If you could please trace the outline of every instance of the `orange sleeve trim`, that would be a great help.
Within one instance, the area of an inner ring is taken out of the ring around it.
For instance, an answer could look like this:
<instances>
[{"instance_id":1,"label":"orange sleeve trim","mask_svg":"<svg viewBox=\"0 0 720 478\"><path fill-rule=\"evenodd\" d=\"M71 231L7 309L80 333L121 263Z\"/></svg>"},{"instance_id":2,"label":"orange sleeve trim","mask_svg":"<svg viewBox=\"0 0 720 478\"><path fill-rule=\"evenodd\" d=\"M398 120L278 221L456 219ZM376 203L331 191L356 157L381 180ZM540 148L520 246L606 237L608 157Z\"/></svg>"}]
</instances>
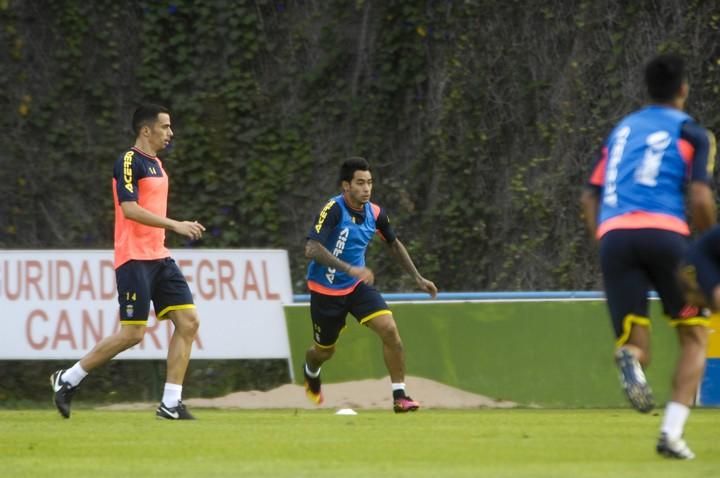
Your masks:
<instances>
[{"instance_id":1,"label":"orange sleeve trim","mask_svg":"<svg viewBox=\"0 0 720 478\"><path fill-rule=\"evenodd\" d=\"M374 218L376 221L379 216L381 209L379 205L372 203L371 202L371 206Z\"/></svg>"},{"instance_id":2,"label":"orange sleeve trim","mask_svg":"<svg viewBox=\"0 0 720 478\"><path fill-rule=\"evenodd\" d=\"M678 148L682 157L683 161L689 166L691 165L694 157L695 149L690 142L684 139L680 139L678 142Z\"/></svg>"},{"instance_id":3,"label":"orange sleeve trim","mask_svg":"<svg viewBox=\"0 0 720 478\"><path fill-rule=\"evenodd\" d=\"M359 284L360 282L359 280L349 287L341 289L333 289L322 285L314 281L308 280L307 284L309 290L318 293L325 295L334 296L341 296L350 294Z\"/></svg>"},{"instance_id":4,"label":"orange sleeve trim","mask_svg":"<svg viewBox=\"0 0 720 478\"><path fill-rule=\"evenodd\" d=\"M602 148L601 158L596 165L591 175L589 182L592 185L601 187L604 183L608 156L608 150L606 146Z\"/></svg>"},{"instance_id":5,"label":"orange sleeve trim","mask_svg":"<svg viewBox=\"0 0 720 478\"><path fill-rule=\"evenodd\" d=\"M684 220L674 216L666 214L641 211L635 211L608 219L601 223L597 231L596 238L600 238L609 231L619 229L658 229L672 231L686 236L691 233L687 224Z\"/></svg>"}]
</instances>

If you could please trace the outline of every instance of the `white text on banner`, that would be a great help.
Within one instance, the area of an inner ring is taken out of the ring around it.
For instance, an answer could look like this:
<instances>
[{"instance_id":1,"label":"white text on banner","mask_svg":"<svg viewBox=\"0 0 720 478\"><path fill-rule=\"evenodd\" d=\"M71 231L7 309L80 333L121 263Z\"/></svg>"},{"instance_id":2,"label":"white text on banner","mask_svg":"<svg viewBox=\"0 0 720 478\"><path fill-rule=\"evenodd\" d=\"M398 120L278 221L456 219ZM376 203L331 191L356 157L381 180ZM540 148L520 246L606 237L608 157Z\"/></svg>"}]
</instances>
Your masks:
<instances>
[{"instance_id":1,"label":"white text on banner","mask_svg":"<svg viewBox=\"0 0 720 478\"><path fill-rule=\"evenodd\" d=\"M118 330L118 305L111 251L85 250L33 250L11 251L0 251L0 308L2 312L3 332L0 336L0 359L76 359L87 353L100 339ZM283 306L292 302L288 257L285 250L219 250L198 249L173 251L172 255L189 284L198 310L201 324L191 357L202 359L246 358L289 358L290 354ZM173 327L170 321L156 321L152 312L145 338L141 344L119 355L121 359L164 359Z\"/></svg>"}]
</instances>

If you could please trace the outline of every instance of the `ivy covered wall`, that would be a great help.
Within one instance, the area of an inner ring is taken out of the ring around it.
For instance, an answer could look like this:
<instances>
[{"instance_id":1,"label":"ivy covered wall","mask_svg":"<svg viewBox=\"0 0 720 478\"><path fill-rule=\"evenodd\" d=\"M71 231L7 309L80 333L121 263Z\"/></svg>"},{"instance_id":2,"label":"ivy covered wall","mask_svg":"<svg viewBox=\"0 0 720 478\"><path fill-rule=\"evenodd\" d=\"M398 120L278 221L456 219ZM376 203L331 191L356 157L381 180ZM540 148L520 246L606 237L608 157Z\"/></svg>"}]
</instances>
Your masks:
<instances>
[{"instance_id":1,"label":"ivy covered wall","mask_svg":"<svg viewBox=\"0 0 720 478\"><path fill-rule=\"evenodd\" d=\"M180 219L198 219L209 228L204 240L191 244L170 235L171 247L277 247L289 249L295 292L304 292L302 248L306 231L325 200L337 190L337 168L344 157L361 154L371 160L376 178L374 200L387 208L394 226L422 271L443 290L579 289L599 287L595 253L581 227L577 199L596 149L613 122L643 103L642 64L657 52L674 51L687 56L692 84L689 112L714 131L720 130L720 10L714 2L675 0L660 1L508 0L342 0L84 1L0 0L0 248L112 248L111 172L114 159L133 142L128 120L138 102L155 101L171 108L176 137L164 163L171 177L170 216ZM367 259L385 291L412 290L413 285L377 243Z\"/></svg>"}]
</instances>

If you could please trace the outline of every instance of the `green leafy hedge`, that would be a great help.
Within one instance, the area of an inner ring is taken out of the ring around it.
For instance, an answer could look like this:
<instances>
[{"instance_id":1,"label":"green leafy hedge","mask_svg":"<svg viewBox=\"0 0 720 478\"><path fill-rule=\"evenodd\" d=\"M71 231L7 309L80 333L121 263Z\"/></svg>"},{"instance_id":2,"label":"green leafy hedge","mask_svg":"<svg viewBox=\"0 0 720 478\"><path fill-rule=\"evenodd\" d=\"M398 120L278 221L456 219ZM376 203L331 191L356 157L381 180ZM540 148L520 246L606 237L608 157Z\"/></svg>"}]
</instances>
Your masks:
<instances>
[{"instance_id":1,"label":"green leafy hedge","mask_svg":"<svg viewBox=\"0 0 720 478\"><path fill-rule=\"evenodd\" d=\"M304 292L302 245L313 217L336 188L337 164L349 154L369 157L377 178L375 200L387 207L396 228L423 272L445 290L579 289L599 287L595 255L580 225L577 199L596 148L614 121L643 102L640 71L644 61L658 51L679 51L688 57L692 84L691 113L714 130L720 126L718 27L720 14L708 1L635 2L542 0L529 7L528 1L322 1L96 1L32 2L0 0L0 123L3 133L0 232L1 247L112 247L111 166L118 154L133 141L127 122L138 101L157 101L172 108L176 140L165 161L171 177L171 216L201 220L210 230L205 239L192 245L172 236L172 247L282 247L291 251L294 291ZM377 246L368 254L384 290L411 290L413 285Z\"/></svg>"}]
</instances>

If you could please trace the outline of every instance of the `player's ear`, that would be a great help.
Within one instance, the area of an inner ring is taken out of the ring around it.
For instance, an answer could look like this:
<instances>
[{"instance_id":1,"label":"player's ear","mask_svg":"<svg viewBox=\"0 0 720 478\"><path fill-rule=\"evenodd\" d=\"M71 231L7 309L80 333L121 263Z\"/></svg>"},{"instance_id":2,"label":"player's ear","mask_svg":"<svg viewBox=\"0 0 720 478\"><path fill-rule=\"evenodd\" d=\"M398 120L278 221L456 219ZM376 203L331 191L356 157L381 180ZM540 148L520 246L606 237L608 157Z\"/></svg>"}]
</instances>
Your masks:
<instances>
[{"instance_id":1,"label":"player's ear","mask_svg":"<svg viewBox=\"0 0 720 478\"><path fill-rule=\"evenodd\" d=\"M683 81L678 92L678 97L682 100L684 101L688 98L689 94L689 84L687 81Z\"/></svg>"},{"instance_id":2,"label":"player's ear","mask_svg":"<svg viewBox=\"0 0 720 478\"><path fill-rule=\"evenodd\" d=\"M350 189L350 185L348 181L343 180L342 182L341 180L341 187L344 192L346 192Z\"/></svg>"}]
</instances>

